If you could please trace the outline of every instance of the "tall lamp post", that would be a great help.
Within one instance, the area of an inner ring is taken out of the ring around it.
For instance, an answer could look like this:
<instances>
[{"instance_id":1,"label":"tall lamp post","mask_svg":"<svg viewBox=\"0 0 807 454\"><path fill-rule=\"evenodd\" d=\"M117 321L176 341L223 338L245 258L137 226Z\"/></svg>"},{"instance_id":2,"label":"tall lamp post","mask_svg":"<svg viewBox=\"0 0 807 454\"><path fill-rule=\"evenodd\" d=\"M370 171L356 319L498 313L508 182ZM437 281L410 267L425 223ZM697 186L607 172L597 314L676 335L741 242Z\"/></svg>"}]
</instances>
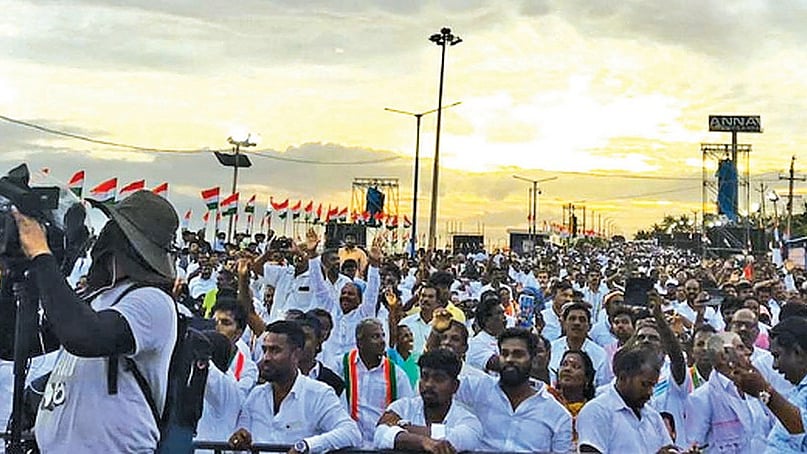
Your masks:
<instances>
[{"instance_id":1,"label":"tall lamp post","mask_svg":"<svg viewBox=\"0 0 807 454\"><path fill-rule=\"evenodd\" d=\"M216 152L215 154L220 163L225 166L233 168L232 194L237 193L238 173L239 166L246 168L251 166L251 162L247 156L240 153L242 147L247 148L257 146L260 137L246 131L239 130L231 133L227 140L229 144L234 145L233 154ZM228 231L227 240L231 241L233 233L234 216L230 216L228 227Z\"/></svg>"},{"instance_id":2,"label":"tall lamp post","mask_svg":"<svg viewBox=\"0 0 807 454\"><path fill-rule=\"evenodd\" d=\"M551 177L538 180L534 180L516 175L512 175L515 179L527 182L532 184L530 202L530 213L529 215L530 219L529 234L534 248L536 244L537 230L538 197L541 193L538 188L539 183L557 180L557 177Z\"/></svg>"},{"instance_id":3,"label":"tall lamp post","mask_svg":"<svg viewBox=\"0 0 807 454\"><path fill-rule=\"evenodd\" d=\"M437 210L439 181L439 151L441 127L441 120L443 88L446 46L453 46L463 42L461 38L452 34L450 28L444 27L437 33L430 36L429 40L437 45L441 47L441 59L438 100L435 151L433 169L429 232L428 245L429 249L436 249Z\"/></svg>"},{"instance_id":4,"label":"tall lamp post","mask_svg":"<svg viewBox=\"0 0 807 454\"><path fill-rule=\"evenodd\" d=\"M438 111L438 109L434 109L419 113L415 113L391 108L384 108L387 111L416 117L416 139L414 165L413 190L413 197L411 235L410 243L411 251L411 257L415 258L417 247L417 218L419 179L419 151L420 137L421 117ZM446 109L459 105L459 101L441 108Z\"/></svg>"}]
</instances>

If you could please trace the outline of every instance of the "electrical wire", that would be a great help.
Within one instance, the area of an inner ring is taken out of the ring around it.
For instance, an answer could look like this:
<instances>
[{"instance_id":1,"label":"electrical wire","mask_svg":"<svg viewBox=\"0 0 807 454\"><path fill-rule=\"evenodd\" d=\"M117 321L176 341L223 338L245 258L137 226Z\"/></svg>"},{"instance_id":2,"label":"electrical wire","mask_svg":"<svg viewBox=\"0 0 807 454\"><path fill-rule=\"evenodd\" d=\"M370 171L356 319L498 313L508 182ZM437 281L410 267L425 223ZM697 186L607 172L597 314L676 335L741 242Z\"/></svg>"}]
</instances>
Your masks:
<instances>
[{"instance_id":1,"label":"electrical wire","mask_svg":"<svg viewBox=\"0 0 807 454\"><path fill-rule=\"evenodd\" d=\"M41 132L96 144L128 149L136 151L177 154L193 154L231 151L228 149L171 149L140 146L98 139L68 132L21 120L2 115L0 115L0 120L20 126L37 130ZM241 150L246 154L280 161L313 165L364 165L382 163L400 159L396 156L360 161L322 161L283 157L271 154L277 151L268 150Z\"/></svg>"}]
</instances>

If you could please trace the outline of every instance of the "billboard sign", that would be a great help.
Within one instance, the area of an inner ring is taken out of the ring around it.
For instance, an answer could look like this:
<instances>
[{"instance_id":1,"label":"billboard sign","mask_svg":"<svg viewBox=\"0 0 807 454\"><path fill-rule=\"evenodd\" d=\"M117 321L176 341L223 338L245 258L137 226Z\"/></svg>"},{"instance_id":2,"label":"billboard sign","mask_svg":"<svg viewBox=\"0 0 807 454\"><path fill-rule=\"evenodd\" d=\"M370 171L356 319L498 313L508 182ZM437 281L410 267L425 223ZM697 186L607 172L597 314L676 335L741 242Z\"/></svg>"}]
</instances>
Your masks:
<instances>
[{"instance_id":1,"label":"billboard sign","mask_svg":"<svg viewBox=\"0 0 807 454\"><path fill-rule=\"evenodd\" d=\"M724 132L735 132L758 133L762 132L760 116L732 115L709 115L709 131Z\"/></svg>"}]
</instances>

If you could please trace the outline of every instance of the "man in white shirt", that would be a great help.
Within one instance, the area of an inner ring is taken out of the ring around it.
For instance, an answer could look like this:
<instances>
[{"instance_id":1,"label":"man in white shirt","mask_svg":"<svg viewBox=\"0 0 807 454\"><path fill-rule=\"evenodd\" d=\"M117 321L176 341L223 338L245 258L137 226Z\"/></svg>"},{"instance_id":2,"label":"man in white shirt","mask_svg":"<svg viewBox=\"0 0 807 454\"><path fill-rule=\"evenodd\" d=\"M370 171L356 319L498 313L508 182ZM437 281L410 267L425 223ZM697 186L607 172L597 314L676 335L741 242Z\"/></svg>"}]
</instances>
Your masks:
<instances>
[{"instance_id":1,"label":"man in white shirt","mask_svg":"<svg viewBox=\"0 0 807 454\"><path fill-rule=\"evenodd\" d=\"M405 372L394 364L386 355L386 343L384 339L384 331L380 321L372 317L359 322L355 332L355 341L357 348L345 353L334 371L344 379L345 385L344 401L348 409L351 418L357 421L362 437L364 447L371 447L377 422L386 408L397 399L412 396L413 392Z\"/></svg>"},{"instance_id":2,"label":"man in white shirt","mask_svg":"<svg viewBox=\"0 0 807 454\"><path fill-rule=\"evenodd\" d=\"M322 354L323 363L335 371L344 354L353 349L356 344L356 330L359 322L369 317L375 317L380 285L379 266L383 257L384 238L380 235L375 238L369 252L368 257L370 264L367 270L367 287L363 289L343 275L338 275L334 280L333 267L337 267L336 273L338 273L338 258L335 254L327 252L321 257L316 257L316 249L319 242L318 235L310 228L306 240L306 248L310 258L309 264L310 281L317 307L321 307L333 315L333 329L329 338L324 342ZM346 281L340 284L343 277Z\"/></svg>"},{"instance_id":3,"label":"man in white shirt","mask_svg":"<svg viewBox=\"0 0 807 454\"><path fill-rule=\"evenodd\" d=\"M291 454L320 453L359 445L361 437L355 422L351 420L337 396L329 386L304 376L298 369L298 360L306 339L303 332L296 322L278 321L267 326L267 335L263 338L264 355L261 365L261 373L268 383L255 387L243 404L238 420L238 429L229 439L230 446L237 449L249 449L253 442L292 445Z\"/></svg>"},{"instance_id":4,"label":"man in white shirt","mask_svg":"<svg viewBox=\"0 0 807 454\"><path fill-rule=\"evenodd\" d=\"M457 395L457 400L468 406L479 417L485 430L480 450L506 452L549 452L566 453L572 450L572 416L541 383L536 391L530 384L529 375L533 359L537 353L539 338L527 330L514 328L505 330L499 337L500 351L500 376L498 380L488 376L467 377L462 380Z\"/></svg>"},{"instance_id":5,"label":"man in white shirt","mask_svg":"<svg viewBox=\"0 0 807 454\"><path fill-rule=\"evenodd\" d=\"M582 289L583 297L583 301L589 304L591 308L592 320L592 324L596 323L606 316L603 304L604 299L609 291L608 286L602 282L602 275L598 270L593 269L587 272L587 285Z\"/></svg>"},{"instance_id":6,"label":"man in white shirt","mask_svg":"<svg viewBox=\"0 0 807 454\"><path fill-rule=\"evenodd\" d=\"M499 362L498 358L499 352L498 336L505 330L506 322L505 315L498 296L493 291L485 294L476 309L476 322L481 328L480 332L471 338L468 345L467 362L472 366L486 372L498 372Z\"/></svg>"},{"instance_id":7,"label":"man in white shirt","mask_svg":"<svg viewBox=\"0 0 807 454\"><path fill-rule=\"evenodd\" d=\"M699 281L695 279L688 279L684 285L686 296L686 300L676 305L674 309L678 314L686 319L685 325L688 329L691 325L696 325L701 321L712 325L718 332L723 330L725 325L720 314L712 307L704 305L708 301L706 293L701 292L701 285Z\"/></svg>"},{"instance_id":8,"label":"man in white shirt","mask_svg":"<svg viewBox=\"0 0 807 454\"><path fill-rule=\"evenodd\" d=\"M545 326L540 334L551 342L562 336L562 329L560 319L562 307L567 303L572 302L574 294L574 290L571 284L566 281L560 281L553 286L553 298L550 305L541 312Z\"/></svg>"},{"instance_id":9,"label":"man in white shirt","mask_svg":"<svg viewBox=\"0 0 807 454\"><path fill-rule=\"evenodd\" d=\"M427 283L420 287L418 298L420 306L420 311L405 317L399 322L399 325L405 325L411 329L413 336L413 346L412 353L418 355L422 355L432 329L431 325L434 311L439 308L445 307L438 297L438 290L436 286Z\"/></svg>"},{"instance_id":10,"label":"man in white shirt","mask_svg":"<svg viewBox=\"0 0 807 454\"><path fill-rule=\"evenodd\" d=\"M770 352L755 346L755 342L759 334L758 319L755 313L749 309L740 309L734 313L729 324L729 328L732 332L737 333L742 340L745 346L750 349L751 353L750 360L753 365L778 392L784 395L788 393L793 389L793 385L785 379L784 375L773 368L773 357Z\"/></svg>"},{"instance_id":11,"label":"man in white shirt","mask_svg":"<svg viewBox=\"0 0 807 454\"><path fill-rule=\"evenodd\" d=\"M216 323L216 331L226 336L233 345L233 353L228 364L228 370L236 380L243 396L246 397L257 382L258 374L257 365L253 362L249 348L241 338L247 324L247 315L246 310L228 297L223 298L217 298L217 304L212 308L213 319Z\"/></svg>"},{"instance_id":12,"label":"man in white shirt","mask_svg":"<svg viewBox=\"0 0 807 454\"><path fill-rule=\"evenodd\" d=\"M296 309L304 311L310 310L313 305L313 294L310 289L309 264L305 257L295 256L293 265L283 265L266 262L263 267L263 283L274 288L274 294L269 315L269 323L285 318L286 312L290 309Z\"/></svg>"},{"instance_id":13,"label":"man in white shirt","mask_svg":"<svg viewBox=\"0 0 807 454\"><path fill-rule=\"evenodd\" d=\"M606 391L585 405L577 416L576 426L578 434L578 445L581 453L658 453L664 448L672 447L673 443L660 414L648 404L659 376L661 361L654 350L639 347L620 350L614 359L615 384L608 386Z\"/></svg>"},{"instance_id":14,"label":"man in white shirt","mask_svg":"<svg viewBox=\"0 0 807 454\"><path fill-rule=\"evenodd\" d=\"M483 430L478 418L460 404L455 404L453 397L459 386L460 359L453 351L446 349L438 349L424 353L417 362L420 368L419 396L400 399L391 404L381 418L375 430L374 445L376 449L389 449L420 450L430 452L447 452L470 451L478 449Z\"/></svg>"},{"instance_id":15,"label":"man in white shirt","mask_svg":"<svg viewBox=\"0 0 807 454\"><path fill-rule=\"evenodd\" d=\"M713 367L707 383L692 393L686 405L687 446L706 446L719 452L764 453L768 433L772 427L772 420L761 401L741 391L738 386L738 376L736 371L749 369L750 363L750 352L736 333L724 332L712 336L707 343L707 352Z\"/></svg>"},{"instance_id":16,"label":"man in white shirt","mask_svg":"<svg viewBox=\"0 0 807 454\"><path fill-rule=\"evenodd\" d=\"M227 439L235 430L240 409L245 397L242 393L232 372L228 371L230 359L234 351L231 341L222 334L212 330L203 332L211 343L212 351L204 394L204 403L202 415L197 426L195 440L220 442Z\"/></svg>"},{"instance_id":17,"label":"man in white shirt","mask_svg":"<svg viewBox=\"0 0 807 454\"><path fill-rule=\"evenodd\" d=\"M591 359L595 370L595 386L601 386L611 381L612 377L611 369L604 349L596 344L587 337L590 325L590 314L588 306L583 303L570 303L563 308L562 319L566 336L559 338L551 343L551 353L549 366L550 378L554 384L557 378L557 372L560 368L561 359L567 350L578 350L586 352Z\"/></svg>"},{"instance_id":18,"label":"man in white shirt","mask_svg":"<svg viewBox=\"0 0 807 454\"><path fill-rule=\"evenodd\" d=\"M213 273L212 267L207 264L202 266L200 274L192 278L188 284L190 294L191 298L196 299L204 295L217 287L217 280Z\"/></svg>"}]
</instances>

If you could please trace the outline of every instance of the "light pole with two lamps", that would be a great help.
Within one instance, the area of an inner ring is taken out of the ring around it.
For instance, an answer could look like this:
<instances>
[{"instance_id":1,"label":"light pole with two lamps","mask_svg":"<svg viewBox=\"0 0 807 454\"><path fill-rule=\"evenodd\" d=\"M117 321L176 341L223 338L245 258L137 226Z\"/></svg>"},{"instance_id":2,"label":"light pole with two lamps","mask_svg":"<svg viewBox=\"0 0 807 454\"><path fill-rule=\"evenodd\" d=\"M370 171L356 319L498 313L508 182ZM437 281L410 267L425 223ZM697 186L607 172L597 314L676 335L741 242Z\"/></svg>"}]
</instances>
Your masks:
<instances>
[{"instance_id":1,"label":"light pole with two lamps","mask_svg":"<svg viewBox=\"0 0 807 454\"><path fill-rule=\"evenodd\" d=\"M437 33L430 36L429 40L437 45L441 47L441 60L438 99L435 151L433 167L429 231L428 246L432 250L436 248L437 212L439 181L439 153L441 126L442 102L446 46L453 46L463 42L461 38L452 34L450 28L444 27Z\"/></svg>"},{"instance_id":2,"label":"light pole with two lamps","mask_svg":"<svg viewBox=\"0 0 807 454\"><path fill-rule=\"evenodd\" d=\"M235 147L232 154L227 153L215 152L217 158L221 164L227 167L233 167L232 195L237 192L238 174L239 167L247 168L252 166L251 162L247 156L240 153L242 147L246 148L256 146L259 142L260 137L245 130L238 129L232 132L226 141ZM231 241L233 233L234 216L230 216L228 227L227 242Z\"/></svg>"},{"instance_id":3,"label":"light pole with two lamps","mask_svg":"<svg viewBox=\"0 0 807 454\"><path fill-rule=\"evenodd\" d=\"M541 193L538 187L539 183L557 180L557 177L551 177L538 180L534 180L516 175L512 175L515 179L527 182L532 184L532 188L530 190L530 210L529 219L530 217L529 233L533 248L534 250L536 244L537 230L538 197Z\"/></svg>"},{"instance_id":4,"label":"light pole with two lamps","mask_svg":"<svg viewBox=\"0 0 807 454\"><path fill-rule=\"evenodd\" d=\"M410 244L411 250L411 257L415 257L417 249L417 217L419 182L419 151L420 137L421 117L438 111L438 109L434 109L419 113L415 113L391 108L384 108L387 111L416 117L416 136L414 166L413 189L413 198L411 234ZM459 105L459 101L441 108L446 109Z\"/></svg>"}]
</instances>

